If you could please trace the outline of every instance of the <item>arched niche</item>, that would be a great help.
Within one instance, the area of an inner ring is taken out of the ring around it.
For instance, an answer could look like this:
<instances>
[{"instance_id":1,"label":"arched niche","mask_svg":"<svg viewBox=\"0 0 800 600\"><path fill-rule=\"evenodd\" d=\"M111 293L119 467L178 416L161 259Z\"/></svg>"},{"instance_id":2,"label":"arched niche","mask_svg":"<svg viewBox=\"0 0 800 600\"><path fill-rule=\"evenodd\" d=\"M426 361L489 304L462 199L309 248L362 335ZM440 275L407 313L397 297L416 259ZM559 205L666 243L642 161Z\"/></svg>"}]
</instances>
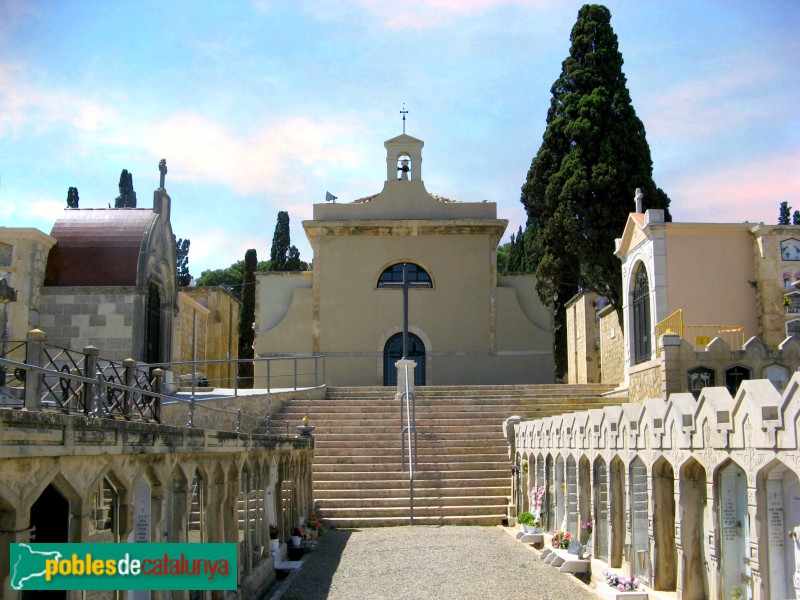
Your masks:
<instances>
[{"instance_id":1,"label":"arched niche","mask_svg":"<svg viewBox=\"0 0 800 600\"><path fill-rule=\"evenodd\" d=\"M749 557L750 525L747 496L747 477L745 471L736 462L728 461L716 471L714 487L716 522L720 572L719 585L722 597L727 598L737 597L743 600L751 600L753 596L752 586L744 582L750 580L751 572Z\"/></svg>"},{"instance_id":2,"label":"arched niche","mask_svg":"<svg viewBox=\"0 0 800 600\"><path fill-rule=\"evenodd\" d=\"M609 519L610 513L609 490L609 476L607 464L601 455L595 459L593 476L594 484L594 529L593 536L595 556L600 560L608 561L609 555Z\"/></svg>"},{"instance_id":3,"label":"arched niche","mask_svg":"<svg viewBox=\"0 0 800 600\"><path fill-rule=\"evenodd\" d=\"M675 500L675 476L673 466L662 456L652 467L652 503L654 547L653 566L653 586L655 590L675 591L677 583L677 552L675 536L676 511Z\"/></svg>"},{"instance_id":4,"label":"arched niche","mask_svg":"<svg viewBox=\"0 0 800 600\"><path fill-rule=\"evenodd\" d=\"M704 540L705 525L704 520L704 512L706 504L706 486L707 480L705 468L695 458L689 458L680 470L679 489L681 524L681 538L682 558L681 562L682 584L679 594L683 600L701 600L709 597L709 591Z\"/></svg>"},{"instance_id":5,"label":"arched niche","mask_svg":"<svg viewBox=\"0 0 800 600\"><path fill-rule=\"evenodd\" d=\"M629 468L630 486L631 542L631 560L635 577L649 583L651 574L650 559L650 550L648 524L649 518L649 508L647 484L647 468L643 461L637 456L632 461Z\"/></svg>"},{"instance_id":6,"label":"arched niche","mask_svg":"<svg viewBox=\"0 0 800 600\"><path fill-rule=\"evenodd\" d=\"M770 600L786 599L793 600L800 598L800 540L800 482L796 473L786 465L776 459L757 474L757 520L760 524L759 547L759 562L767 589L766 597Z\"/></svg>"},{"instance_id":7,"label":"arched niche","mask_svg":"<svg viewBox=\"0 0 800 600\"><path fill-rule=\"evenodd\" d=\"M626 509L626 476L624 463L618 455L611 460L609 469L610 489L610 547L609 566L614 567L621 567L626 533L625 529Z\"/></svg>"}]
</instances>

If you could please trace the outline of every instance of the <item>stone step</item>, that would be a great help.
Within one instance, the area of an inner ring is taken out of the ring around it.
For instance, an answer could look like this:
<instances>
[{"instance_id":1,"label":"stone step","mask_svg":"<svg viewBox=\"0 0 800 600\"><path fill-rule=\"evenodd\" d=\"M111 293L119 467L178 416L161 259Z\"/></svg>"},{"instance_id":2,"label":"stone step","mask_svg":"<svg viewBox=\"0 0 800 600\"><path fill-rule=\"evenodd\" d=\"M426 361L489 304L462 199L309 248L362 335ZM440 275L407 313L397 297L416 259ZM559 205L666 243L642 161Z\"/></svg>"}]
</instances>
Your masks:
<instances>
[{"instance_id":1,"label":"stone step","mask_svg":"<svg viewBox=\"0 0 800 600\"><path fill-rule=\"evenodd\" d=\"M405 486L386 488L365 489L361 488L338 488L330 489L320 488L315 490L315 500L356 499L397 498L409 498L409 488L407 481ZM427 498L454 497L463 496L467 497L479 495L506 498L509 490L507 483L503 486L484 486L474 487L470 486L456 487L434 487L426 488L415 484L415 498Z\"/></svg>"},{"instance_id":2,"label":"stone step","mask_svg":"<svg viewBox=\"0 0 800 600\"><path fill-rule=\"evenodd\" d=\"M508 520L505 510L498 514L482 515L458 516L447 515L429 516L418 515L415 509L413 525L458 525L491 526L501 525ZM346 517L330 518L324 518L324 523L330 527L343 528L384 527L394 526L409 525L410 521L408 516L400 517L392 517L382 516L378 517L364 516L356 516L351 518Z\"/></svg>"},{"instance_id":3,"label":"stone step","mask_svg":"<svg viewBox=\"0 0 800 600\"><path fill-rule=\"evenodd\" d=\"M393 489L409 486L407 471L402 473L382 473L380 478L372 477L365 479L356 479L342 475L337 478L327 477L323 479L314 478L314 490L331 490L342 489L367 491L368 490ZM504 487L510 494L510 475L480 477L480 478L466 476L462 473L462 478L455 477L447 479L446 481L415 479L415 489L442 489L466 487L495 488Z\"/></svg>"},{"instance_id":4,"label":"stone step","mask_svg":"<svg viewBox=\"0 0 800 600\"><path fill-rule=\"evenodd\" d=\"M354 453L365 453L374 452L387 454L395 450L398 454L401 450L400 433L395 436L384 440L364 440L362 436L354 436L350 437L330 435L322 437L315 437L315 444L316 454L320 456L332 451L340 452L350 450ZM444 447L448 452L459 453L469 453L482 450L486 444L486 440L479 438L472 438L466 439L456 444L449 440L432 439L428 436L424 438L418 435L418 451L435 451ZM505 443L493 445L498 448L498 452L507 450Z\"/></svg>"},{"instance_id":5,"label":"stone step","mask_svg":"<svg viewBox=\"0 0 800 600\"><path fill-rule=\"evenodd\" d=\"M396 469L386 468L382 471L346 471L342 470L317 472L314 468L314 483L325 481L356 481L363 485L379 481L387 482L408 480L407 470L403 472L399 464ZM469 478L473 480L490 479L498 480L503 479L506 484L510 486L510 470L508 477L498 477L503 472L496 469L479 470L415 471L415 484L425 480L443 482L450 486L453 480Z\"/></svg>"},{"instance_id":6,"label":"stone step","mask_svg":"<svg viewBox=\"0 0 800 600\"><path fill-rule=\"evenodd\" d=\"M442 454L440 449L433 450L418 448L417 453L417 460L422 463L451 462L460 463L487 462L504 464L509 462L506 453L488 453L484 452L478 453L454 453ZM327 452L323 455L315 457L314 464L322 465L331 464L358 464L368 462L376 462L401 461L401 454L398 448L390 453L383 453L376 449L367 449L362 453L353 454L347 453L333 453Z\"/></svg>"},{"instance_id":7,"label":"stone step","mask_svg":"<svg viewBox=\"0 0 800 600\"><path fill-rule=\"evenodd\" d=\"M331 515L332 510L345 509L352 510L360 507L367 508L396 508L407 509L409 505L409 496L406 489L406 496L346 498L329 499L315 498L317 509ZM415 489L414 505L415 509L423 507L430 508L492 506L490 507L507 506L508 500L506 496L495 495L465 496L461 495L445 496L424 496L417 494Z\"/></svg>"},{"instance_id":8,"label":"stone step","mask_svg":"<svg viewBox=\"0 0 800 600\"><path fill-rule=\"evenodd\" d=\"M414 517L432 517L441 515L450 517L480 515L504 514L507 509L507 504L503 503L476 506L466 505L461 506L457 505L444 507L436 506L418 506L415 501L414 510ZM409 512L409 506L405 505L396 507L386 506L339 508L320 508L319 512L322 519L349 518L355 518L359 517L368 518L384 517L391 518L407 516Z\"/></svg>"},{"instance_id":9,"label":"stone step","mask_svg":"<svg viewBox=\"0 0 800 600\"><path fill-rule=\"evenodd\" d=\"M402 469L400 458L388 459L382 461L362 462L350 462L320 463L315 460L313 470L315 477L319 474L335 472L375 472L392 471L395 464L398 469ZM458 461L450 460L446 457L441 456L442 460L431 462L424 462L418 459L415 473L440 471L444 467L454 470L465 471L477 470L481 471L490 470L500 470L506 468L508 460L500 461L472 461L468 460Z\"/></svg>"},{"instance_id":10,"label":"stone step","mask_svg":"<svg viewBox=\"0 0 800 600\"><path fill-rule=\"evenodd\" d=\"M416 428L418 435L425 434L461 434L466 437L486 434L486 438L500 436L502 420L498 420L495 424L477 425L466 424L461 426L452 424L433 427L419 423ZM335 434L349 434L399 436L401 428L397 426L382 426L376 425L362 426L350 424L317 426L313 436L323 436L328 433Z\"/></svg>"}]
</instances>

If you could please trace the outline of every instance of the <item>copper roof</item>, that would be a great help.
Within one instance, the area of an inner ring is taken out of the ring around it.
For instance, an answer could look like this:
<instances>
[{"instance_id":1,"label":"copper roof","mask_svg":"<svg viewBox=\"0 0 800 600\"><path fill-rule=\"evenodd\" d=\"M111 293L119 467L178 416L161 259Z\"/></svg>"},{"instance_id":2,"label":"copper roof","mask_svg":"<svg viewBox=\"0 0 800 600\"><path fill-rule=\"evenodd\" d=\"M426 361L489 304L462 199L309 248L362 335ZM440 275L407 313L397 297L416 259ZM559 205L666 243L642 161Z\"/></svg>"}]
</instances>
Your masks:
<instances>
[{"instance_id":1,"label":"copper roof","mask_svg":"<svg viewBox=\"0 0 800 600\"><path fill-rule=\"evenodd\" d=\"M50 235L58 241L49 254L45 277L45 286L132 286L136 284L139 256L143 241L156 215L151 209L65 209L63 214L54 225Z\"/></svg>"}]
</instances>

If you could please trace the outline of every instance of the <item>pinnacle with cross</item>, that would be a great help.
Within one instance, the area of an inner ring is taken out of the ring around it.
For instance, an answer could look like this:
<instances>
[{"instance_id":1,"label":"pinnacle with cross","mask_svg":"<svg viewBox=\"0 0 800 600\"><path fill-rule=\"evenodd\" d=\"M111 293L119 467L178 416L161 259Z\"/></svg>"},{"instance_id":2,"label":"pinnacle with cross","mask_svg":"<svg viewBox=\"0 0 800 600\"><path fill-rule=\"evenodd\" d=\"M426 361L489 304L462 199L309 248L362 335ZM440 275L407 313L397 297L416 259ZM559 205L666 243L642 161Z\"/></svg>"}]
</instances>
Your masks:
<instances>
[{"instance_id":1,"label":"pinnacle with cross","mask_svg":"<svg viewBox=\"0 0 800 600\"><path fill-rule=\"evenodd\" d=\"M405 108L404 102L403 104L403 108L400 112L401 115L402 113L403 129L403 134L407 133L406 132L405 129L406 115L408 112Z\"/></svg>"}]
</instances>

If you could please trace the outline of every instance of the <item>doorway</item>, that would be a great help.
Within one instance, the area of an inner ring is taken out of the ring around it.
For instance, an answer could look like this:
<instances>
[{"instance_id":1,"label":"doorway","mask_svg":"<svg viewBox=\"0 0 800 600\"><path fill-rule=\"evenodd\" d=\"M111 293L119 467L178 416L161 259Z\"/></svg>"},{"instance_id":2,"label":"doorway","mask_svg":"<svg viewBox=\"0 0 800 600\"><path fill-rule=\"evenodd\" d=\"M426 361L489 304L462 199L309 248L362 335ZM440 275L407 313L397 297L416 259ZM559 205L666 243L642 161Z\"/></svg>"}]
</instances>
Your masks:
<instances>
[{"instance_id":1,"label":"doorway","mask_svg":"<svg viewBox=\"0 0 800 600\"><path fill-rule=\"evenodd\" d=\"M395 363L402 358L403 350L403 334L400 332L390 337L387 341L384 347L384 381L383 385L395 387L397 384L397 370ZM407 358L416 362L416 366L414 372L414 386L425 386L425 365L426 357L424 344L419 336L409 332L408 335L408 354Z\"/></svg>"}]
</instances>

